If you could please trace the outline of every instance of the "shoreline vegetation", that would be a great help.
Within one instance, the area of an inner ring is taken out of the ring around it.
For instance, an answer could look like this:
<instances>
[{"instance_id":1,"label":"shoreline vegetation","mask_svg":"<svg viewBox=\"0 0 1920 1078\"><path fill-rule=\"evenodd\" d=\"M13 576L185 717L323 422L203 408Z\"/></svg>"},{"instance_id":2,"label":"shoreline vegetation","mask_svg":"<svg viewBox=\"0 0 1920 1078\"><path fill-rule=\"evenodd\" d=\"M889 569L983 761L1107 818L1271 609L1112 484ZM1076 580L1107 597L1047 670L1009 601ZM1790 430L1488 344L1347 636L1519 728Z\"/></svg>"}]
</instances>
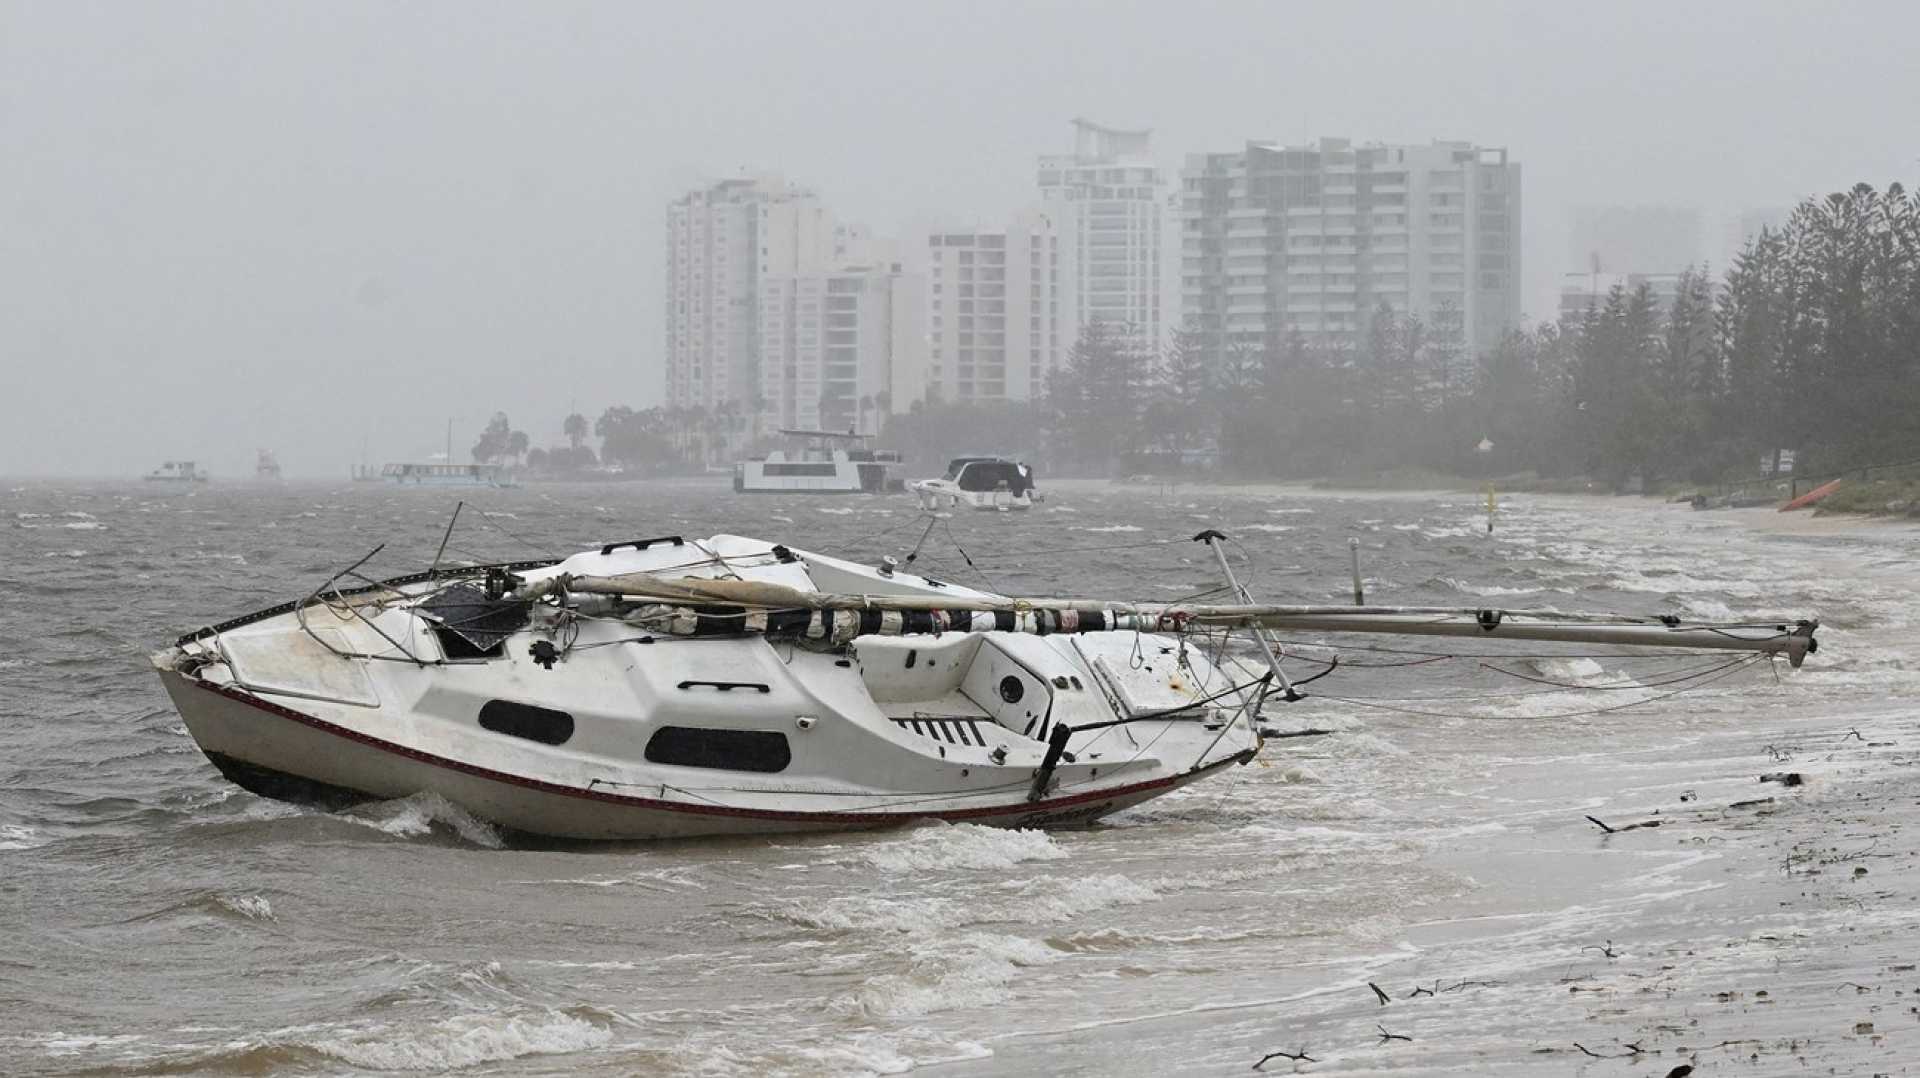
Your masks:
<instances>
[{"instance_id":1,"label":"shoreline vegetation","mask_svg":"<svg viewBox=\"0 0 1920 1078\"><path fill-rule=\"evenodd\" d=\"M1688 500L1705 509L1786 501L1833 477L1843 481L1816 511L1920 518L1920 289L1920 194L1862 184L1800 205L1780 228L1755 235L1717 278L1706 266L1680 273L1672 298L1656 297L1650 285L1616 286L1583 312L1512 331L1475 354L1458 310L1443 304L1426 320L1381 302L1361 302L1345 342L1311 342L1295 331L1241 333L1218 312L1194 312L1162 349L1121 327L1091 322L1032 400L1000 400L997 384L975 385L984 401L943 401L936 391L897 414L888 395L827 397L807 419L822 429L865 432L923 474L938 474L952 457L990 453L1029 461L1043 479L1076 476L1166 485L1302 482L1354 490L1439 490L1632 494ZM709 408L606 408L595 422L576 412L565 419L567 445L538 449L498 413L471 452L477 462L522 462L528 479L600 479L712 474L781 444L770 402L755 397Z\"/></svg>"}]
</instances>

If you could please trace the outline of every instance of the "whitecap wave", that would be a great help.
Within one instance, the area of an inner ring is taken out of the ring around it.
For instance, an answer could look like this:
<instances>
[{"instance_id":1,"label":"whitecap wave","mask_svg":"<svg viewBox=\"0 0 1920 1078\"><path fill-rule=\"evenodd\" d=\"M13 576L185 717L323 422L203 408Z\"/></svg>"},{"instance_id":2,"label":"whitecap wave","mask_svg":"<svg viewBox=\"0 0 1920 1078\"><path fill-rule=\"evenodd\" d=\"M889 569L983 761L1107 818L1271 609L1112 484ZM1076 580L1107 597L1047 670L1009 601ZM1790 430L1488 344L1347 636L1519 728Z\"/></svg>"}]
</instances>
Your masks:
<instances>
[{"instance_id":1,"label":"whitecap wave","mask_svg":"<svg viewBox=\"0 0 1920 1078\"><path fill-rule=\"evenodd\" d=\"M220 906L249 919L258 920L274 920L275 916L269 901L263 896L256 894L220 895L215 897Z\"/></svg>"},{"instance_id":2,"label":"whitecap wave","mask_svg":"<svg viewBox=\"0 0 1920 1078\"><path fill-rule=\"evenodd\" d=\"M1004 829L962 823L958 824L934 824L913 829L902 838L879 843L857 851L857 858L885 872L903 873L942 870L977 870L1008 869L1021 862L1062 859L1069 855L1045 831Z\"/></svg>"},{"instance_id":3,"label":"whitecap wave","mask_svg":"<svg viewBox=\"0 0 1920 1078\"><path fill-rule=\"evenodd\" d=\"M902 933L922 932L963 921L966 911L957 903L938 898L894 899L857 895L834 897L823 904L800 906L781 910L781 916L804 927L837 932L871 932L878 931Z\"/></svg>"},{"instance_id":4,"label":"whitecap wave","mask_svg":"<svg viewBox=\"0 0 1920 1078\"><path fill-rule=\"evenodd\" d=\"M1062 953L1041 942L1017 936L973 932L916 943L909 948L910 966L908 972L871 977L847 1002L864 1015L887 1018L913 1017L956 1008L988 1006L1006 1000L1010 994L1010 985L1024 969L1059 960Z\"/></svg>"},{"instance_id":5,"label":"whitecap wave","mask_svg":"<svg viewBox=\"0 0 1920 1078\"><path fill-rule=\"evenodd\" d=\"M1486 597L1533 594L1545 589L1522 587L1507 587L1496 585L1474 584L1452 577L1438 577L1437 582L1459 592Z\"/></svg>"},{"instance_id":6,"label":"whitecap wave","mask_svg":"<svg viewBox=\"0 0 1920 1078\"><path fill-rule=\"evenodd\" d=\"M390 1024L356 1030L342 1035L315 1039L309 1044L314 1050L355 1067L391 1071L443 1071L537 1055L561 1055L603 1047L612 1041L611 1031L588 1020L564 1012L554 1010L507 1015L491 1014L460 1015L425 1025Z\"/></svg>"},{"instance_id":7,"label":"whitecap wave","mask_svg":"<svg viewBox=\"0 0 1920 1078\"><path fill-rule=\"evenodd\" d=\"M1089 913L1115 907L1137 905L1158 900L1162 894L1159 888L1122 874L1105 874L1064 880L1050 879L1030 882L1021 888L1021 899L1015 904L1021 920L1042 922L1066 920Z\"/></svg>"},{"instance_id":8,"label":"whitecap wave","mask_svg":"<svg viewBox=\"0 0 1920 1078\"><path fill-rule=\"evenodd\" d=\"M36 848L47 844L51 840L42 837L36 829L23 825L0 825L0 850L20 850Z\"/></svg>"}]
</instances>

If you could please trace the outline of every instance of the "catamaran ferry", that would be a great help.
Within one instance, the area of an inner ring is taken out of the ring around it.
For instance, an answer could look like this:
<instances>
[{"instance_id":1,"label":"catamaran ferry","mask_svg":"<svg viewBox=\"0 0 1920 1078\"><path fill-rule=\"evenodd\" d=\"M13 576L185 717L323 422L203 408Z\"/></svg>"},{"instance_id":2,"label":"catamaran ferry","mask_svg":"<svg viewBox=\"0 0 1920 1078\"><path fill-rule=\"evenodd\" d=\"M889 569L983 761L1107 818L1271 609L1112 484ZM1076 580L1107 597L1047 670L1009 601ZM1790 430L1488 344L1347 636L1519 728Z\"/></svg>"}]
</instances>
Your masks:
<instances>
[{"instance_id":1,"label":"catamaran ferry","mask_svg":"<svg viewBox=\"0 0 1920 1078\"><path fill-rule=\"evenodd\" d=\"M780 449L771 452L765 457L735 463L733 490L742 493L785 493L828 494L882 493L901 489L901 482L890 477L889 468L901 462L898 452L867 448L872 435L801 430L782 430L778 433L802 443L795 457Z\"/></svg>"},{"instance_id":2,"label":"catamaran ferry","mask_svg":"<svg viewBox=\"0 0 1920 1078\"><path fill-rule=\"evenodd\" d=\"M511 468L497 464L479 464L415 463L402 462L385 464L380 477L388 482L406 485L433 486L471 486L510 487L518 485Z\"/></svg>"}]
</instances>

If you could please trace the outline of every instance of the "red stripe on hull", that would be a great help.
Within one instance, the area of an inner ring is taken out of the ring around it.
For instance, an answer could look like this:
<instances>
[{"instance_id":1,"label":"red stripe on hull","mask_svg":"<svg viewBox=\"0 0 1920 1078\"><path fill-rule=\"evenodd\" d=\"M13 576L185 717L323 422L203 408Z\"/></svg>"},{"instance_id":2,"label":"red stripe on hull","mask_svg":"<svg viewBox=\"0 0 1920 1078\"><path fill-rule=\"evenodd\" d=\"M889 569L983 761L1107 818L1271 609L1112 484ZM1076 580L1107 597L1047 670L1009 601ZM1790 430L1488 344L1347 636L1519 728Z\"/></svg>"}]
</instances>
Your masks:
<instances>
[{"instance_id":1,"label":"red stripe on hull","mask_svg":"<svg viewBox=\"0 0 1920 1078\"><path fill-rule=\"evenodd\" d=\"M225 686L217 686L189 676L188 681L206 691L353 742L419 762L492 781L551 794L641 809L692 815L733 817L803 824L840 824L871 827L899 824L915 820L969 821L1004 816L1047 816L1085 806L1171 788L1233 763L1242 763L1253 757L1251 749L1184 774L1115 788L1042 801L964 809L899 812L799 812L671 802L586 788L570 787L469 764L428 753L368 735Z\"/></svg>"}]
</instances>

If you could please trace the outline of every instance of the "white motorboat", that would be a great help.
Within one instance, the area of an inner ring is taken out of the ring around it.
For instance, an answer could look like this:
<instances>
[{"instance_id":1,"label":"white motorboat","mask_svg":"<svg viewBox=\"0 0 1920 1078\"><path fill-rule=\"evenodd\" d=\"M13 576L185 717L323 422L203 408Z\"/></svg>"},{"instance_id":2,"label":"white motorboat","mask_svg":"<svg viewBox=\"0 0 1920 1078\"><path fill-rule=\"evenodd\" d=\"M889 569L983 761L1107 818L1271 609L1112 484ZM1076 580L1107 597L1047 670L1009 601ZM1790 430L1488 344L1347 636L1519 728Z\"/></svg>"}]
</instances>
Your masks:
<instances>
[{"instance_id":1,"label":"white motorboat","mask_svg":"<svg viewBox=\"0 0 1920 1078\"><path fill-rule=\"evenodd\" d=\"M801 430L781 430L798 448L774 450L763 457L735 463L732 488L738 493L807 494L840 494L883 493L899 489L899 481L890 476L889 469L901 461L898 452L867 448L871 435Z\"/></svg>"},{"instance_id":2,"label":"white motorboat","mask_svg":"<svg viewBox=\"0 0 1920 1078\"><path fill-rule=\"evenodd\" d=\"M1013 510L1029 508L1039 496L1034 486L1032 469L1024 463L997 457L962 457L953 459L942 478L910 481L906 488L916 496L922 507L929 510L968 508L980 510Z\"/></svg>"},{"instance_id":3,"label":"white motorboat","mask_svg":"<svg viewBox=\"0 0 1920 1078\"><path fill-rule=\"evenodd\" d=\"M1486 636L1733 649L1801 657L1813 649L1813 622L1708 627L1652 619L1603 622L1505 612L1364 607L1204 606L1007 598L900 571L888 560L876 568L747 537L617 542L560 560L436 570L348 587L365 558L306 597L186 634L152 660L193 738L227 778L263 796L333 805L431 792L511 831L564 838L620 840L885 826L922 818L1024 827L1084 824L1252 759L1262 745L1259 710L1270 692L1300 698L1277 667L1208 655L1189 633L1252 628L1268 649L1264 628Z\"/></svg>"}]
</instances>

